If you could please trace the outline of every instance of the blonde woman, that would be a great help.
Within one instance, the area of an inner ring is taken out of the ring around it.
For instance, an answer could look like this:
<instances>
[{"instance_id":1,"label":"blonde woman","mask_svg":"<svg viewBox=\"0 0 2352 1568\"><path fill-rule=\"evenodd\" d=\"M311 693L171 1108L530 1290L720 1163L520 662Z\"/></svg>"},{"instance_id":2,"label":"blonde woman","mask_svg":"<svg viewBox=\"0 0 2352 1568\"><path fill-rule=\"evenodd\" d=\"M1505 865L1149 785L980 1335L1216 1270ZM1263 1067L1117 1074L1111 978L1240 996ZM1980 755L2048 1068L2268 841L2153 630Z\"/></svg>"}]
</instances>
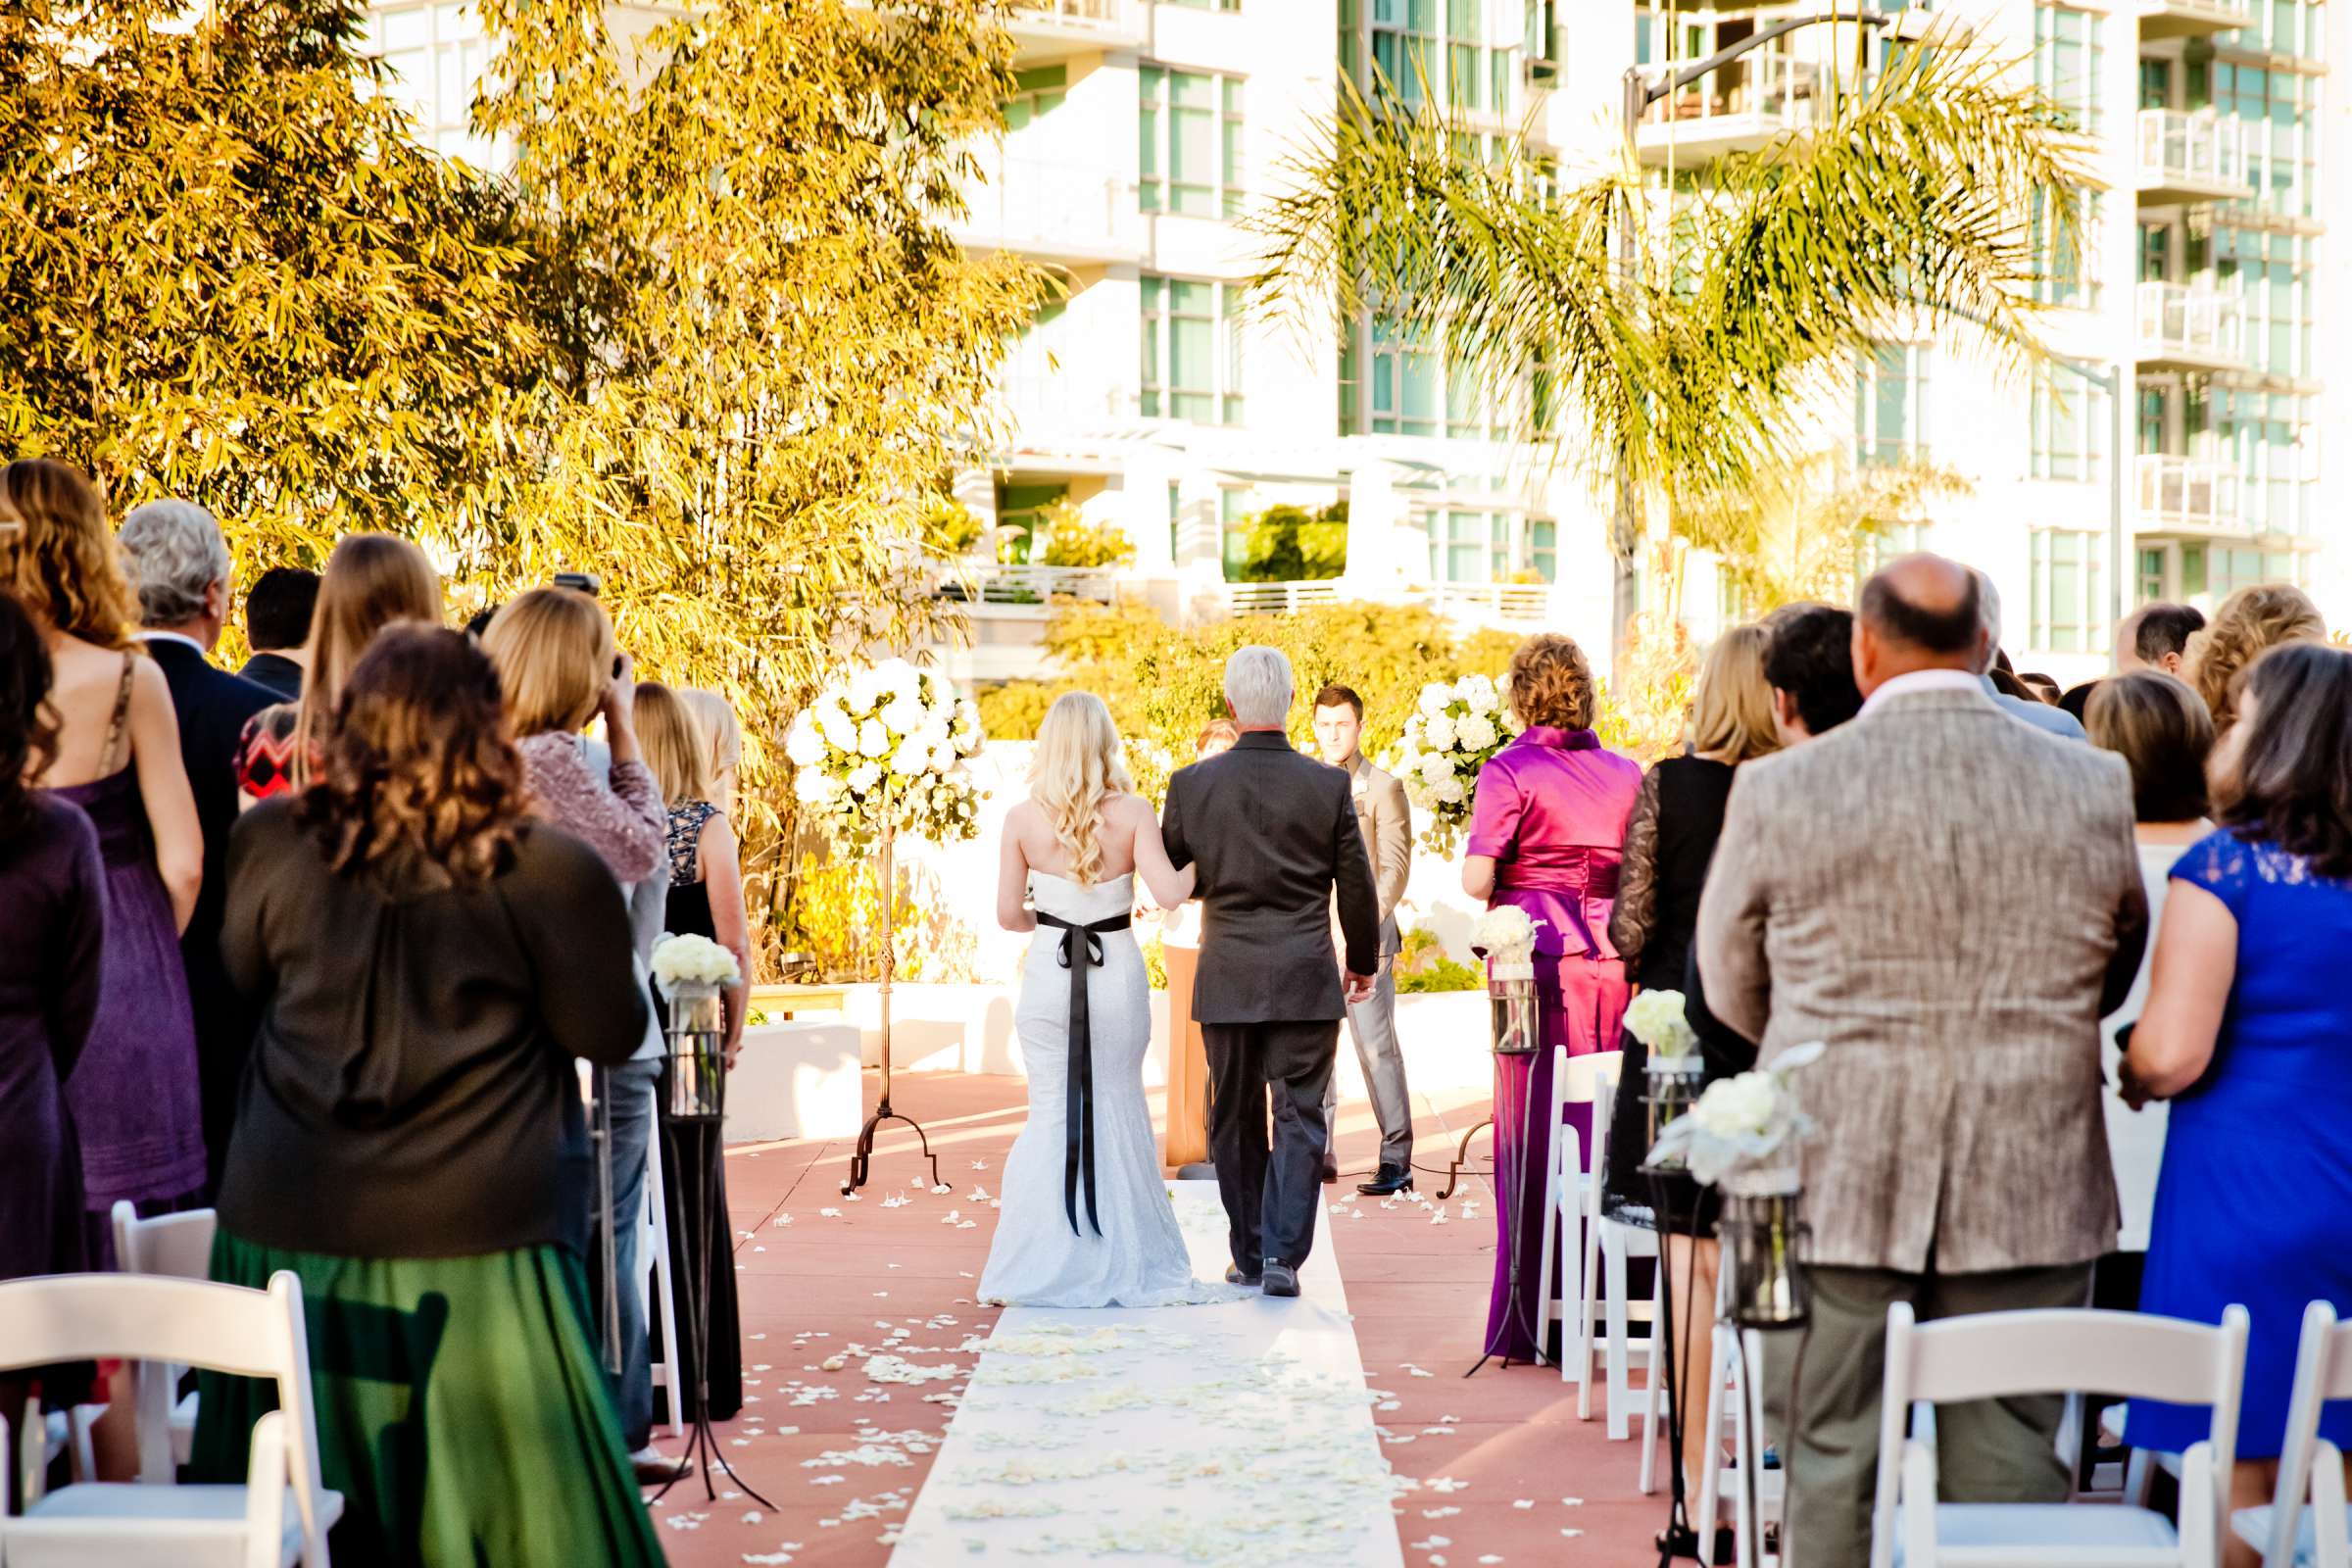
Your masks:
<instances>
[{"instance_id":1,"label":"blonde woman","mask_svg":"<svg viewBox=\"0 0 2352 1568\"><path fill-rule=\"evenodd\" d=\"M2224 600L2205 628L2190 635L2184 657L2186 675L2211 713L2217 741L2236 720L2236 684L2238 676L2269 649L2289 642L2326 640L2326 625L2315 605L2303 591L2289 584L2260 584L2237 589Z\"/></svg>"},{"instance_id":2,"label":"blonde woman","mask_svg":"<svg viewBox=\"0 0 2352 1568\"><path fill-rule=\"evenodd\" d=\"M978 1292L983 1301L1058 1307L1150 1306L1225 1295L1197 1283L1164 1188L1140 1071L1151 1035L1148 978L1129 921L1139 874L1157 905L1174 908L1192 895L1194 872L1171 867L1152 807L1135 794L1122 762L1121 741L1102 702L1090 694L1070 693L1055 701L1040 728L1027 798L1008 812L1002 847L998 919L1006 930L1037 933L1026 958L1016 1022L1029 1083L1029 1116L1006 1163L1000 1222Z\"/></svg>"},{"instance_id":3,"label":"blonde woman","mask_svg":"<svg viewBox=\"0 0 2352 1568\"><path fill-rule=\"evenodd\" d=\"M347 536L335 545L321 578L302 661L307 672L301 699L262 710L248 720L239 743L236 767L242 808L272 796L305 790L319 762L346 680L378 631L402 620L441 625L443 609L439 575L417 546L388 534L365 533Z\"/></svg>"},{"instance_id":4,"label":"blonde woman","mask_svg":"<svg viewBox=\"0 0 2352 1568\"><path fill-rule=\"evenodd\" d=\"M736 782L743 750L741 727L733 707L723 695L698 688L680 688L676 694L697 718L708 745L708 760L710 782L710 802L721 811L731 814L735 805Z\"/></svg>"},{"instance_id":5,"label":"blonde woman","mask_svg":"<svg viewBox=\"0 0 2352 1568\"><path fill-rule=\"evenodd\" d=\"M1626 833L1618 897L1610 915L1609 935L1636 989L1689 992L1687 974L1700 897L1738 767L1780 749L1773 695L1764 669L1772 636L1763 624L1745 624L1720 635L1700 671L1688 754L1656 762L1643 778ZM1689 1181L1653 1185L1639 1169L1647 1152L1647 1125L1641 1098L1645 1078L1645 1053L1641 1041L1627 1030L1612 1127L1604 1201L1612 1217L1666 1232L1677 1341L1697 1361L1711 1341L1718 1256L1711 1195ZM1713 1446L1701 1420L1685 1420L1683 1464L1693 1478ZM1687 1366L1677 1388L1693 1389L1702 1382Z\"/></svg>"}]
</instances>

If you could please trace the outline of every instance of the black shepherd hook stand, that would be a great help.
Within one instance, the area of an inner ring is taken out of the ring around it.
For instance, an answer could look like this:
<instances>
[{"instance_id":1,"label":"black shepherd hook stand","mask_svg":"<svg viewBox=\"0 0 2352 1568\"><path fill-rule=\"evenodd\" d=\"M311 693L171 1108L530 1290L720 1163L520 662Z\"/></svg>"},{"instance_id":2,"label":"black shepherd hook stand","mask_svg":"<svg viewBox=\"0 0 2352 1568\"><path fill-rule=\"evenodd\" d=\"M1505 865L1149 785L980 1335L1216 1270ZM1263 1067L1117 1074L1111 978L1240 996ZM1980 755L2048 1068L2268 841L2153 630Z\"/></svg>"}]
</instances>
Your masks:
<instances>
[{"instance_id":1,"label":"black shepherd hook stand","mask_svg":"<svg viewBox=\"0 0 2352 1568\"><path fill-rule=\"evenodd\" d=\"M895 883L893 867L894 827L886 824L881 834L879 862L883 934L880 988L880 1082L877 1107L862 1125L851 1162L851 1172L840 1188L845 1197L867 1183L877 1133L883 1122L900 1121L916 1131L923 1157L930 1163L932 1187L942 1185L937 1155L931 1151L925 1131L912 1117L894 1111L891 1102L892 1065L892 998L895 961Z\"/></svg>"},{"instance_id":2,"label":"black shepherd hook stand","mask_svg":"<svg viewBox=\"0 0 2352 1568\"><path fill-rule=\"evenodd\" d=\"M1490 1116L1467 1131L1461 1139L1455 1155L1448 1165L1446 1184L1435 1196L1437 1200L1442 1202L1450 1199L1457 1187L1462 1173L1468 1162L1468 1150L1472 1141L1481 1132L1494 1128L1494 1118Z\"/></svg>"},{"instance_id":3,"label":"black shepherd hook stand","mask_svg":"<svg viewBox=\"0 0 2352 1568\"><path fill-rule=\"evenodd\" d=\"M710 1108L679 1112L680 1097L672 1091L680 1057L673 1052L662 1081L662 1119L672 1129L685 1188L678 1198L681 1231L692 1235L687 1328L683 1346L670 1348L684 1351L683 1377L672 1378L668 1396L677 1404L683 1386L693 1389L689 1438L678 1472L653 1497L658 1503L687 1475L700 1471L708 1499L716 1500L717 1489L711 1473L713 1464L746 1494L765 1507L775 1507L730 1465L718 1446L710 1418L710 1326L712 1273L720 1256L733 1257L726 1220L715 1198L722 1132L726 1068L716 1062L707 1076Z\"/></svg>"},{"instance_id":4,"label":"black shepherd hook stand","mask_svg":"<svg viewBox=\"0 0 2352 1568\"><path fill-rule=\"evenodd\" d=\"M1657 1265L1666 1288L1660 1291L1661 1321L1653 1327L1651 1373L1655 1377L1662 1363L1667 1401L1670 1495L1668 1526L1658 1540L1660 1568L1668 1568L1678 1556L1695 1557L1702 1564L1713 1561L1714 1520L1693 1523L1690 1517L1689 1478L1684 1468L1685 1431L1689 1415L1686 1383L1690 1366L1693 1323L1684 1324L1680 1355L1675 1352L1674 1292L1671 1287L1672 1183L1666 1177L1687 1172L1660 1169L1645 1162L1642 1168L1648 1181L1659 1243ZM1701 1204L1693 1182L1691 1244L1687 1254L1685 1296L1695 1290L1696 1231ZM1714 1363L1709 1346L1709 1367Z\"/></svg>"}]
</instances>

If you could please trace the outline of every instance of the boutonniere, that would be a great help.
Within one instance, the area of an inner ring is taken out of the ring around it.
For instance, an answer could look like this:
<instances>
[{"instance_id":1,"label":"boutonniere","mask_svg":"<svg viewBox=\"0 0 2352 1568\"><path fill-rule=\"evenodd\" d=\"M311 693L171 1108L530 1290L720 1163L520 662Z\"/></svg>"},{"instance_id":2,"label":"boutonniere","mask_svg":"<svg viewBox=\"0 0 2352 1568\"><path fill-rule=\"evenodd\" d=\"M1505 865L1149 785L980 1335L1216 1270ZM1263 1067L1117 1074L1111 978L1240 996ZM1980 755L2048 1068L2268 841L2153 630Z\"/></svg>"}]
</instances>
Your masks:
<instances>
[{"instance_id":1,"label":"boutonniere","mask_svg":"<svg viewBox=\"0 0 2352 1568\"><path fill-rule=\"evenodd\" d=\"M1360 803L1368 796L1368 780L1364 772L1359 769L1352 774L1350 782L1351 799Z\"/></svg>"}]
</instances>

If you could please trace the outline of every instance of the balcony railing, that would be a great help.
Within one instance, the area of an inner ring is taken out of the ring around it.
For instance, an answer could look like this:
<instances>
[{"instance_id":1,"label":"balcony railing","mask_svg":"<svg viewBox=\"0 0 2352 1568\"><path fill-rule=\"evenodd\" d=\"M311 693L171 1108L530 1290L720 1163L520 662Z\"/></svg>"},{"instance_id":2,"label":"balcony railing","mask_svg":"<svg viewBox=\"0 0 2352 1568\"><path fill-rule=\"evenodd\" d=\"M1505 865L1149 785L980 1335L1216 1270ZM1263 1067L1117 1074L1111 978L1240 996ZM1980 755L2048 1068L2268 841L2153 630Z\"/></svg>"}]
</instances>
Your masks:
<instances>
[{"instance_id":1,"label":"balcony railing","mask_svg":"<svg viewBox=\"0 0 2352 1568\"><path fill-rule=\"evenodd\" d=\"M1141 41L1142 27L1140 0L1020 0L1006 15L1005 22L1025 59L1050 58L1054 55L1106 48Z\"/></svg>"},{"instance_id":2,"label":"balcony railing","mask_svg":"<svg viewBox=\"0 0 2352 1568\"><path fill-rule=\"evenodd\" d=\"M2226 119L2210 112L2191 113L2161 109L2140 110L2137 119L2137 181L2144 196L2173 197L2203 195L2218 199L2246 193L2246 160L2241 126L2234 118Z\"/></svg>"},{"instance_id":3,"label":"balcony railing","mask_svg":"<svg viewBox=\"0 0 2352 1568\"><path fill-rule=\"evenodd\" d=\"M1641 149L1655 162L1670 146L1678 153L1699 158L1764 146L1781 134L1813 124L1817 113L1820 67L1814 62L1762 53L1745 56L1652 104L1637 133Z\"/></svg>"},{"instance_id":4,"label":"balcony railing","mask_svg":"<svg viewBox=\"0 0 2352 1568\"><path fill-rule=\"evenodd\" d=\"M2203 36L2251 24L2254 0L2138 0L2139 35L2144 39Z\"/></svg>"},{"instance_id":5,"label":"balcony railing","mask_svg":"<svg viewBox=\"0 0 2352 1568\"><path fill-rule=\"evenodd\" d=\"M2170 455L2143 455L2136 459L2139 526L2142 530L2180 529L2232 533L2239 530L2239 474L2233 467L2220 463Z\"/></svg>"},{"instance_id":6,"label":"balcony railing","mask_svg":"<svg viewBox=\"0 0 2352 1568\"><path fill-rule=\"evenodd\" d=\"M1056 598L1074 598L1105 603L1116 602L1116 574L1112 569L973 563L944 577L939 590L942 597L980 605L1004 607L1044 606Z\"/></svg>"},{"instance_id":7,"label":"balcony railing","mask_svg":"<svg viewBox=\"0 0 2352 1568\"><path fill-rule=\"evenodd\" d=\"M969 215L954 223L955 231L964 244L1054 257L1103 260L1140 254L1141 220L1133 185L1101 170L1016 157L984 158L979 179L965 189Z\"/></svg>"},{"instance_id":8,"label":"balcony railing","mask_svg":"<svg viewBox=\"0 0 2352 1568\"><path fill-rule=\"evenodd\" d=\"M1334 603L1337 599L1337 583L1327 579L1275 582L1230 582L1225 585L1226 603L1233 613L1290 613L1310 606Z\"/></svg>"},{"instance_id":9,"label":"balcony railing","mask_svg":"<svg viewBox=\"0 0 2352 1568\"><path fill-rule=\"evenodd\" d=\"M2236 295L2162 281L2143 281L2136 288L2138 353L2142 364L2168 364L2193 368L2228 368L2243 364L2243 303Z\"/></svg>"},{"instance_id":10,"label":"balcony railing","mask_svg":"<svg viewBox=\"0 0 2352 1568\"><path fill-rule=\"evenodd\" d=\"M1432 586L1430 594L1433 609L1455 619L1483 625L1512 625L1541 624L1549 618L1551 608L1551 587L1544 584L1488 584L1439 583Z\"/></svg>"}]
</instances>

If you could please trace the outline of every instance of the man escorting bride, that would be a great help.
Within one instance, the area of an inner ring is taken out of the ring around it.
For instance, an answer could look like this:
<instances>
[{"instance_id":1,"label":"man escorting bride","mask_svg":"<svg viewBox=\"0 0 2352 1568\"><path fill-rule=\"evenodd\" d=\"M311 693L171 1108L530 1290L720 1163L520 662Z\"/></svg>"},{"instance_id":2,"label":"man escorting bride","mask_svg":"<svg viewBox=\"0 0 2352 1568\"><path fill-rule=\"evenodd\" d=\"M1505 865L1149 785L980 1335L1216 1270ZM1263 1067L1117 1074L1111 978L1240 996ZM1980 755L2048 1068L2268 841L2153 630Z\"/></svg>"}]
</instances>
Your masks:
<instances>
[{"instance_id":1,"label":"man escorting bride","mask_svg":"<svg viewBox=\"0 0 2352 1568\"><path fill-rule=\"evenodd\" d=\"M1107 710L1087 693L1059 698L1041 726L1030 796L1006 817L998 914L1006 930L1039 932L1028 953L1016 1021L1029 1077L1030 1116L1007 1161L1001 1221L979 1291L981 1300L1044 1306L1147 1306L1223 1297L1196 1281L1161 1181L1140 1071L1151 1034L1147 979L1129 922L1136 874L1163 907L1200 896L1206 909L1193 1012L1203 1028L1214 1091L1211 1144L1233 1247L1226 1282L1292 1298L1314 1234L1327 1131L1322 1103L1347 1004L1369 995L1378 963L1377 895L1345 773L1294 752L1283 730L1295 688L1288 660L1274 648L1245 647L1228 661L1223 690L1241 736L1233 751L1179 771L1170 782L1164 829L1130 786ZM1335 887L1348 973L1333 961L1330 918ZM1268 1089L1273 1096L1273 1146L1265 1135Z\"/></svg>"}]
</instances>

